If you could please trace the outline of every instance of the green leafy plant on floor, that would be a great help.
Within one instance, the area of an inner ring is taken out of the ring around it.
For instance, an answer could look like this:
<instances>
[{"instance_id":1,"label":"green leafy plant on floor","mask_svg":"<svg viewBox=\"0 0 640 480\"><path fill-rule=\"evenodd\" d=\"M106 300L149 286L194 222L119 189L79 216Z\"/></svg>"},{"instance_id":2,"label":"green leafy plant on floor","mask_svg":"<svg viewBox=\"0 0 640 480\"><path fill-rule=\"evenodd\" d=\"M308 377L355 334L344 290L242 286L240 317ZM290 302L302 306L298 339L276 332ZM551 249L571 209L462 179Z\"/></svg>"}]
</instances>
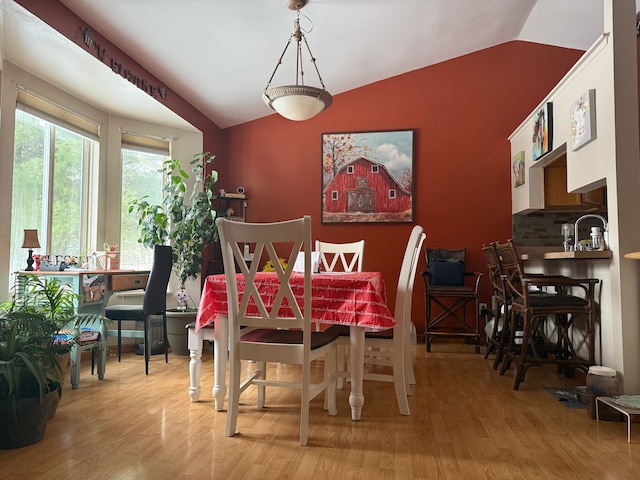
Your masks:
<instances>
[{"instance_id":1,"label":"green leafy plant on floor","mask_svg":"<svg viewBox=\"0 0 640 480\"><path fill-rule=\"evenodd\" d=\"M215 224L216 212L211 203L216 197L212 189L218 179L218 171L212 170L207 174L206 167L213 162L214 156L206 152L194 155L190 163L194 181L190 189L187 182L190 177L183 167L180 160L174 159L165 161L162 170L165 180L163 187L163 202L159 205L148 204L145 196L130 203L128 211L137 217L140 233L138 241L147 247L168 244L172 246L173 258L173 268L179 280L179 289L184 290L187 279L195 279L202 270L203 254L206 245L218 241L218 232Z\"/></svg>"}]
</instances>

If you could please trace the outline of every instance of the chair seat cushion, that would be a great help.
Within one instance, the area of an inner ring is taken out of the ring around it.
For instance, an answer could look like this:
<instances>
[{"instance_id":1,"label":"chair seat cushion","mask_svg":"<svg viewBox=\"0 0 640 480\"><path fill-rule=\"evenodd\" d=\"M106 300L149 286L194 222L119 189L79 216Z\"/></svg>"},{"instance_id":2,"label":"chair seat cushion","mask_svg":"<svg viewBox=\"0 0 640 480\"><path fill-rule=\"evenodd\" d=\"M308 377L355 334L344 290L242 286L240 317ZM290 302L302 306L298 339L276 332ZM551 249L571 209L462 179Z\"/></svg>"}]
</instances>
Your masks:
<instances>
[{"instance_id":1,"label":"chair seat cushion","mask_svg":"<svg viewBox=\"0 0 640 480\"><path fill-rule=\"evenodd\" d=\"M387 330L372 332L366 332L364 337L373 338L393 339L393 328ZM340 336L350 336L350 327L343 325L333 325L324 331L329 332L336 333Z\"/></svg>"},{"instance_id":2,"label":"chair seat cushion","mask_svg":"<svg viewBox=\"0 0 640 480\"><path fill-rule=\"evenodd\" d=\"M130 320L141 321L145 319L145 316L143 312L143 305L114 305L105 308L105 315L108 319L113 320Z\"/></svg>"},{"instance_id":3,"label":"chair seat cushion","mask_svg":"<svg viewBox=\"0 0 640 480\"><path fill-rule=\"evenodd\" d=\"M286 330L264 329L255 329L241 336L241 341L246 342L276 343L289 344L303 344L303 332L299 330ZM324 332L312 332L311 350L316 349L329 344L338 338L340 334L326 331Z\"/></svg>"},{"instance_id":4,"label":"chair seat cushion","mask_svg":"<svg viewBox=\"0 0 640 480\"><path fill-rule=\"evenodd\" d=\"M534 295L529 295L529 305L533 307L542 307L565 306L577 306L582 307L588 305L587 299L575 296L567 295L539 294ZM522 299L517 299L515 303L522 304Z\"/></svg>"}]
</instances>

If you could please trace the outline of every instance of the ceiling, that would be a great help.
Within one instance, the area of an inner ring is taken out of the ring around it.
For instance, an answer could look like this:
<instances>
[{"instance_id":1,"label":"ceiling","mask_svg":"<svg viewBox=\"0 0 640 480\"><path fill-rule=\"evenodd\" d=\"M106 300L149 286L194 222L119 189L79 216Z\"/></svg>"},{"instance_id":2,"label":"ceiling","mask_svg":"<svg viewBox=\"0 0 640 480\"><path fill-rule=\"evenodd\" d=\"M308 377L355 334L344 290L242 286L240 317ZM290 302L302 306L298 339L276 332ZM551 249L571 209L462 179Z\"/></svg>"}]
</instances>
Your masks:
<instances>
[{"instance_id":1,"label":"ceiling","mask_svg":"<svg viewBox=\"0 0 640 480\"><path fill-rule=\"evenodd\" d=\"M301 28L309 31L306 36L327 89L335 95L381 80L512 40L522 40L584 50L588 49L603 31L603 0L311 0L301 12ZM65 5L220 127L226 128L274 113L261 101L261 94L292 32L295 13L287 8L287 0L126 0L59 0ZM166 108L117 75L93 56L54 31L11 0L1 0L2 54L9 61L107 112L180 127L191 127ZM271 86L295 83L295 57L290 47ZM312 65L305 65L305 83L319 86Z\"/></svg>"}]
</instances>

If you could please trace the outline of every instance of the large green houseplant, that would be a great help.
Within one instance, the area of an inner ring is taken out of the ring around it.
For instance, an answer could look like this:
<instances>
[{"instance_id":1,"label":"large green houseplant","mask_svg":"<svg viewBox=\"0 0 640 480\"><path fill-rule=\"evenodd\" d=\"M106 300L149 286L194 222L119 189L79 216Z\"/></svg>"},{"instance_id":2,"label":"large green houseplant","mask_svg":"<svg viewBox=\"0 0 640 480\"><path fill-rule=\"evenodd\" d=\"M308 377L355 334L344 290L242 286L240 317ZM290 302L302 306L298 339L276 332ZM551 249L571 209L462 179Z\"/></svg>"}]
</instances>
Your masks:
<instances>
[{"instance_id":1,"label":"large green houseplant","mask_svg":"<svg viewBox=\"0 0 640 480\"><path fill-rule=\"evenodd\" d=\"M147 247L168 244L172 246L173 269L179 280L178 301L178 311L195 310L195 304L188 305L186 283L189 279L195 280L202 270L203 254L206 245L218 241L218 232L215 224L216 212L211 202L216 198L213 188L218 179L218 172L212 169L207 173L207 166L213 162L214 155L207 152L194 155L190 163L193 182L189 183L190 177L179 159L166 160L161 171L165 179L163 187L163 202L158 205L150 204L145 197L131 201L128 212L137 217L140 233L138 241ZM169 342L174 352L180 355L186 355L186 332L184 325L191 319L181 314L178 326L171 326L176 317L169 314L168 321ZM180 332L181 339L172 341L175 332Z\"/></svg>"},{"instance_id":2,"label":"large green houseplant","mask_svg":"<svg viewBox=\"0 0 640 480\"><path fill-rule=\"evenodd\" d=\"M42 439L47 421L54 411L61 396L64 374L59 360L70 351L75 342L79 342L79 336L61 336L63 329L79 331L80 325L86 325L105 320L99 314L75 314L76 295L54 278L38 277L34 275L20 276L20 281L14 289L12 301L0 305L0 432L0 448L16 448L37 442Z\"/></svg>"}]
</instances>

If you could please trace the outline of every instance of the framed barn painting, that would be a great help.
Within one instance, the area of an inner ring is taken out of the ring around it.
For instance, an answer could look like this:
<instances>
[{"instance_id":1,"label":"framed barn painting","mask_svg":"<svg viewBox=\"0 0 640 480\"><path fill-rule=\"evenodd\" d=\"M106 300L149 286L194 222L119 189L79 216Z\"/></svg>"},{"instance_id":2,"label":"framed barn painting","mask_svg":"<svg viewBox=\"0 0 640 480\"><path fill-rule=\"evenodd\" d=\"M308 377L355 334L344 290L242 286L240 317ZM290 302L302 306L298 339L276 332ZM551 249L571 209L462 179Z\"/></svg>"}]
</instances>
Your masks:
<instances>
[{"instance_id":1,"label":"framed barn painting","mask_svg":"<svg viewBox=\"0 0 640 480\"><path fill-rule=\"evenodd\" d=\"M397 130L391 131L340 133L322 133L322 186L321 213L322 223L330 223L413 222L413 174L414 130Z\"/></svg>"}]
</instances>

